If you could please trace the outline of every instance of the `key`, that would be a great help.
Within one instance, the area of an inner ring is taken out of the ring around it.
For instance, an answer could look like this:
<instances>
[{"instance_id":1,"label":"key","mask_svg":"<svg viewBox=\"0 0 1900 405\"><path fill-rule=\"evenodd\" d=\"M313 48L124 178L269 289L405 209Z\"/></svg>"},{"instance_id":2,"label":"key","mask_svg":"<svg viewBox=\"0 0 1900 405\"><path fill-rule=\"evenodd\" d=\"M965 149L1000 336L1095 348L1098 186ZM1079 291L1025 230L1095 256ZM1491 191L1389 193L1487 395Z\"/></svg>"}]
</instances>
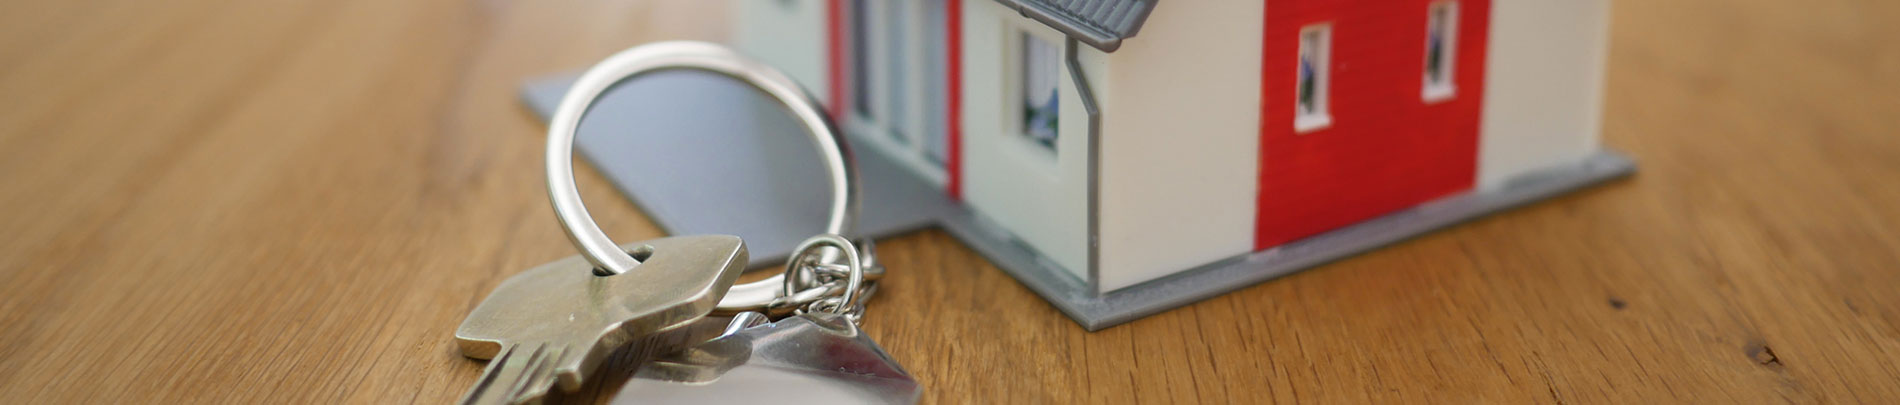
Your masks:
<instances>
[{"instance_id":1,"label":"key","mask_svg":"<svg viewBox=\"0 0 1900 405\"><path fill-rule=\"evenodd\" d=\"M531 403L542 400L554 384L571 393L614 350L631 342L684 347L717 335L717 328L706 336L670 336L665 333L708 329L687 327L713 310L747 264L747 252L742 241L730 235L672 237L621 246L643 262L624 275L596 276L591 264L578 255L536 267L504 281L463 321L455 335L464 356L490 360L482 377L463 399L464 404ZM669 348L644 347L640 349L663 352Z\"/></svg>"},{"instance_id":2,"label":"key","mask_svg":"<svg viewBox=\"0 0 1900 405\"><path fill-rule=\"evenodd\" d=\"M614 397L613 404L672 403L712 404L717 403L877 403L906 404L918 402L922 387L894 360L845 316L823 312L811 312L764 324L762 315L743 313L733 319L727 333L715 339L645 363Z\"/></svg>"}]
</instances>

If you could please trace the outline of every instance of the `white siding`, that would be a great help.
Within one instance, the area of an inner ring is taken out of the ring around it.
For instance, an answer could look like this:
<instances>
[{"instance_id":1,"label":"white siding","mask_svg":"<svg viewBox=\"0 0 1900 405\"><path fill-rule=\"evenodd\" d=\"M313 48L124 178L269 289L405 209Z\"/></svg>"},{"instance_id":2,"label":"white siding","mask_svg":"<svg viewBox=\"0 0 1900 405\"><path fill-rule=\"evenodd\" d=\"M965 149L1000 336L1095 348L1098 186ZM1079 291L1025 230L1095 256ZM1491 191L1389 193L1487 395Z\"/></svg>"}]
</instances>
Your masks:
<instances>
[{"instance_id":1,"label":"white siding","mask_svg":"<svg viewBox=\"0 0 1900 405\"><path fill-rule=\"evenodd\" d=\"M1005 228L1030 247L1080 278L1087 279L1087 227L1088 147L1086 115L1067 69L1060 74L1058 136L1053 153L1021 132L1017 64L1021 54L1021 35L1026 32L1061 43L1062 35L991 0L965 0L963 4L963 145L963 196L965 204ZM1104 70L1097 56L1085 67L1092 76ZM1101 55L1091 48L1083 50L1084 55Z\"/></svg>"},{"instance_id":2,"label":"white siding","mask_svg":"<svg viewBox=\"0 0 1900 405\"><path fill-rule=\"evenodd\" d=\"M731 2L734 30L733 45L744 53L772 65L797 81L809 92L823 101L830 102L827 90L827 73L826 2L822 0L793 0L751 1Z\"/></svg>"},{"instance_id":3,"label":"white siding","mask_svg":"<svg viewBox=\"0 0 1900 405\"><path fill-rule=\"evenodd\" d=\"M1514 176L1538 169L1580 161L1598 149L1609 9L1609 0L1495 0L1493 4L1482 128L1478 182L1481 188L1499 187Z\"/></svg>"},{"instance_id":4,"label":"white siding","mask_svg":"<svg viewBox=\"0 0 1900 405\"><path fill-rule=\"evenodd\" d=\"M1139 33L1107 58L1106 80L1096 82L1104 104L1100 207L1100 288L1106 292L1252 251L1258 183L1261 39L1264 1L1197 4L1163 4L1155 9Z\"/></svg>"}]
</instances>

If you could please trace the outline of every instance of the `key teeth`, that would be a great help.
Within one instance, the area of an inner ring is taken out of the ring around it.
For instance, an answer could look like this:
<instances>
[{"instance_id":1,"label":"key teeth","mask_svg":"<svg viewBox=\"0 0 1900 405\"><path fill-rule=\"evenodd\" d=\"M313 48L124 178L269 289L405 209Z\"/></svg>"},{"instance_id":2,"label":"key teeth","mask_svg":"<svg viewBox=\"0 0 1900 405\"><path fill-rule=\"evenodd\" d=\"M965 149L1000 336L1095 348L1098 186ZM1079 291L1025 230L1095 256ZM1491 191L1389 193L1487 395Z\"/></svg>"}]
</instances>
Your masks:
<instances>
[{"instance_id":1,"label":"key teeth","mask_svg":"<svg viewBox=\"0 0 1900 405\"><path fill-rule=\"evenodd\" d=\"M482 380L464 397L463 404L492 404L496 403L519 404L540 403L552 392L552 388L558 384L564 391L571 392L579 388L581 376L566 363L575 359L574 352L569 346L543 343L532 346L519 346L504 350L493 360L495 369L485 373ZM496 385L513 383L507 386L494 386Z\"/></svg>"},{"instance_id":2,"label":"key teeth","mask_svg":"<svg viewBox=\"0 0 1900 405\"><path fill-rule=\"evenodd\" d=\"M510 349L502 351L492 359L490 364L473 388L467 392L460 403L464 405L472 405L482 403L485 398L493 397L487 393L493 392L493 386L501 377L506 372L505 368L515 354L519 354L514 350Z\"/></svg>"},{"instance_id":3,"label":"key teeth","mask_svg":"<svg viewBox=\"0 0 1900 405\"><path fill-rule=\"evenodd\" d=\"M567 358L570 351L564 346L549 349L547 344L537 346L536 357L531 360L530 369L524 372L525 376L521 380L522 384L515 389L511 396L513 403L521 404L530 403L537 403L548 395L558 379L557 376L562 373L562 362ZM564 386L565 391L573 391Z\"/></svg>"},{"instance_id":4,"label":"key teeth","mask_svg":"<svg viewBox=\"0 0 1900 405\"><path fill-rule=\"evenodd\" d=\"M539 371L545 363L543 358L546 346L545 344L537 345L524 365L526 369L521 371L521 377L517 378L514 386L509 388L510 403L526 403L534 397L529 394L536 392L535 387L540 386L536 381L539 377ZM541 393L545 394L545 389L541 389Z\"/></svg>"},{"instance_id":5,"label":"key teeth","mask_svg":"<svg viewBox=\"0 0 1900 405\"><path fill-rule=\"evenodd\" d=\"M584 383L585 374L582 372L590 367L586 364L587 356L581 355L569 355L575 352L564 349L561 357L552 362L550 377L552 385L558 386L563 392L573 392L579 390Z\"/></svg>"},{"instance_id":6,"label":"key teeth","mask_svg":"<svg viewBox=\"0 0 1900 405\"><path fill-rule=\"evenodd\" d=\"M503 346L501 342L492 340L476 339L464 338L457 335L457 342L460 352L466 357L474 359L487 360L496 360L496 358L501 352Z\"/></svg>"},{"instance_id":7,"label":"key teeth","mask_svg":"<svg viewBox=\"0 0 1900 405\"><path fill-rule=\"evenodd\" d=\"M533 346L510 345L502 349L499 354L490 363L481 380L463 397L462 404L467 405L517 403L536 402L546 389L535 390L538 373L546 361L546 344L537 344Z\"/></svg>"}]
</instances>

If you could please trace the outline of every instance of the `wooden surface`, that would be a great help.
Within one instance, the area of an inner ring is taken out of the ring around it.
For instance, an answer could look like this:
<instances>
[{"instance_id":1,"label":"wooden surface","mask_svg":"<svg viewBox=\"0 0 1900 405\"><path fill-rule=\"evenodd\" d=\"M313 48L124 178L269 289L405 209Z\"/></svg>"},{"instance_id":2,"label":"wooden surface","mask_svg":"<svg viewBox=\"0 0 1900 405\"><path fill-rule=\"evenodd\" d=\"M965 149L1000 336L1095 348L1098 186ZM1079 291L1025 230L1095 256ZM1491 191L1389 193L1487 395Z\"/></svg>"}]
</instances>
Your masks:
<instances>
[{"instance_id":1,"label":"wooden surface","mask_svg":"<svg viewBox=\"0 0 1900 405\"><path fill-rule=\"evenodd\" d=\"M0 9L0 399L30 403L111 402L449 402L472 384L483 365L458 355L450 335L465 313L503 277L572 252L547 207L541 177L542 128L516 103L515 88L527 76L581 67L631 44L663 38L719 38L722 10L693 2L327 1L9 1ZM864 326L942 402L1386 402L1434 399L1449 402L1900 402L1900 42L1900 3L1889 1L1670 0L1617 3L1605 139L1643 165L1638 177L1511 212L1100 332L1088 333L941 231L924 232L879 244L892 274ZM589 173L582 184L608 232L626 240L659 236L654 226ZM606 396L614 385L588 387L577 399Z\"/></svg>"}]
</instances>

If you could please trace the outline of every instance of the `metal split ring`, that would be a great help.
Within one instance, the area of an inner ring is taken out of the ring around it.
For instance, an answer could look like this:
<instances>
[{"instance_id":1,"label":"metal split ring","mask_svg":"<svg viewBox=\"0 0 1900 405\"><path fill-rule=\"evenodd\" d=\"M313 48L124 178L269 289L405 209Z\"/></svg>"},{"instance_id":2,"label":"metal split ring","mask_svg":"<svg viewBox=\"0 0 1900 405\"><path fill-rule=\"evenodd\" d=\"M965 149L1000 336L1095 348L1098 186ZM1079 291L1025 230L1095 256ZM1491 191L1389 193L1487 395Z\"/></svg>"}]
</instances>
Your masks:
<instances>
[{"instance_id":1,"label":"metal split ring","mask_svg":"<svg viewBox=\"0 0 1900 405\"><path fill-rule=\"evenodd\" d=\"M820 248L828 247L836 249L848 269L844 289L838 297L839 305L833 307L833 313L844 314L847 309L858 303L859 291L865 286L864 265L856 246L843 237L835 234L821 234L805 240L795 249L786 264L783 276L783 295L791 296L803 290L805 286L799 285L805 277L799 277L799 273L809 266L815 266L815 263L808 263L807 259L814 255L823 254Z\"/></svg>"},{"instance_id":2,"label":"metal split ring","mask_svg":"<svg viewBox=\"0 0 1900 405\"><path fill-rule=\"evenodd\" d=\"M584 207L575 182L572 167L572 147L581 120L591 105L606 91L620 82L645 74L663 70L686 69L707 71L738 79L768 94L785 107L804 127L822 156L831 188L831 203L825 234L843 235L853 228L859 205L858 176L852 156L842 135L817 102L791 79L775 69L719 45L689 41L674 41L648 44L625 50L604 60L581 75L563 98L550 121L546 158L549 197L565 233L597 271L610 274L624 274L641 263L607 237ZM740 310L772 304L787 294L782 287L784 274L764 280L733 286L719 305L721 311Z\"/></svg>"},{"instance_id":3,"label":"metal split ring","mask_svg":"<svg viewBox=\"0 0 1900 405\"><path fill-rule=\"evenodd\" d=\"M815 301L798 309L796 313L802 313L818 311L830 312L843 315L854 324L860 324L864 313L865 306L864 302L877 292L877 284L869 282L861 292L861 297L856 305L844 306L841 296L835 296Z\"/></svg>"},{"instance_id":4,"label":"metal split ring","mask_svg":"<svg viewBox=\"0 0 1900 405\"><path fill-rule=\"evenodd\" d=\"M820 301L831 301L842 297L848 286L852 273L859 273L862 281L853 300L857 301L857 307L861 308L872 292L876 291L878 280L884 275L884 267L877 263L870 241L855 242L859 265L855 267L835 262L844 261L842 257L826 259L825 256L838 256L835 244L813 245L809 239L804 245L812 245L795 251L792 256L795 261L788 261L788 267L795 264L800 267L789 267L772 280L793 280L792 285L777 289L769 300L742 306L721 306L714 312L720 314L734 314L746 312L757 312L776 318L796 314L809 308L820 305ZM808 259L813 255L821 256L817 264Z\"/></svg>"}]
</instances>

